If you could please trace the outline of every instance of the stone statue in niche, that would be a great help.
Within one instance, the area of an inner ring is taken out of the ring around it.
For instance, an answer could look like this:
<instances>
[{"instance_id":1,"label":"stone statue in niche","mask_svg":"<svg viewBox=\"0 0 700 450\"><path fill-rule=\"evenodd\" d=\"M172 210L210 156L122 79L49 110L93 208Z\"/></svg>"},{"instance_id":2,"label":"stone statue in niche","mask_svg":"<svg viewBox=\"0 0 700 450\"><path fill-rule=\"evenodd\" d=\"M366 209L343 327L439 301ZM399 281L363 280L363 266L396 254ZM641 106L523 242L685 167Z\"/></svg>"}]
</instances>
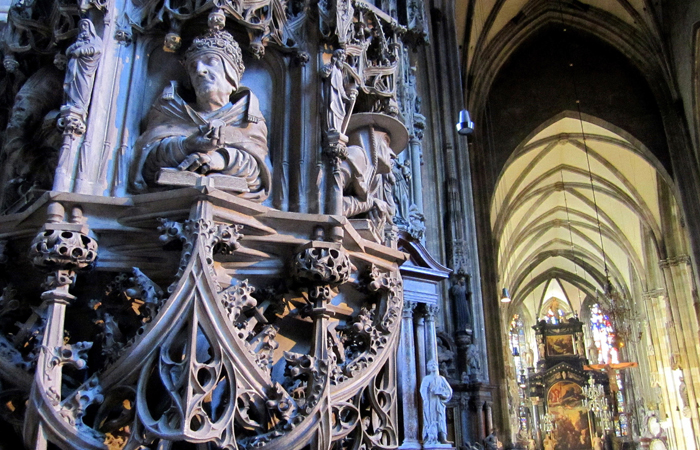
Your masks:
<instances>
[{"instance_id":1,"label":"stone statue in niche","mask_svg":"<svg viewBox=\"0 0 700 450\"><path fill-rule=\"evenodd\" d=\"M479 351L475 343L470 343L467 348L466 358L467 362L467 373L470 381L478 381L480 374L480 356Z\"/></svg>"},{"instance_id":2,"label":"stone statue in niche","mask_svg":"<svg viewBox=\"0 0 700 450\"><path fill-rule=\"evenodd\" d=\"M577 354L582 357L584 358L586 357L585 348L585 342L583 334L584 333L578 332L575 334L576 340L576 344Z\"/></svg>"},{"instance_id":3,"label":"stone statue in niche","mask_svg":"<svg viewBox=\"0 0 700 450\"><path fill-rule=\"evenodd\" d=\"M80 19L79 24L79 33L75 42L66 49L66 56L68 57L64 85L66 100L62 111L73 113L79 116L84 120L91 98L95 75L102 51L102 39L97 35L93 23L88 19Z\"/></svg>"},{"instance_id":4,"label":"stone statue in niche","mask_svg":"<svg viewBox=\"0 0 700 450\"><path fill-rule=\"evenodd\" d=\"M196 38L186 52L183 61L196 97L195 104L187 104L179 94L177 83L171 82L149 113L147 129L137 140L135 147L141 154L134 182L136 189L161 185L193 185L200 176L218 175L216 187L237 192L244 198L261 202L267 198L271 183L271 175L265 161L268 153L266 124L256 96L247 88L240 86L240 79L245 69L239 45L227 31L212 29L203 36ZM174 176L179 173L185 177Z\"/></svg>"},{"instance_id":5,"label":"stone statue in niche","mask_svg":"<svg viewBox=\"0 0 700 450\"><path fill-rule=\"evenodd\" d=\"M404 125L396 119L379 113L357 113L350 118L347 132L350 144L347 148L347 156L341 165L341 186L343 190L343 213L348 217L365 217L371 220L378 231L382 232L385 224L392 223L396 208L393 193L395 181L392 172L392 161L405 147L408 141L408 134Z\"/></svg>"},{"instance_id":6,"label":"stone statue in niche","mask_svg":"<svg viewBox=\"0 0 700 450\"><path fill-rule=\"evenodd\" d=\"M456 275L456 277L449 291L455 307L457 332L464 331L472 328L471 301L471 292L469 288L469 276L465 272L461 266Z\"/></svg>"},{"instance_id":7,"label":"stone statue in niche","mask_svg":"<svg viewBox=\"0 0 700 450\"><path fill-rule=\"evenodd\" d=\"M446 379L438 373L438 364L435 360L431 360L427 366L428 373L421 383L420 390L421 397L423 401L423 413L424 417L423 428L423 440L425 444L448 443L447 439L446 416L446 403L451 399L453 391Z\"/></svg>"},{"instance_id":8,"label":"stone statue in niche","mask_svg":"<svg viewBox=\"0 0 700 450\"><path fill-rule=\"evenodd\" d=\"M546 355L545 350L544 336L542 335L537 335L536 337L538 349L538 359L541 360L545 359Z\"/></svg>"},{"instance_id":9,"label":"stone statue in niche","mask_svg":"<svg viewBox=\"0 0 700 450\"><path fill-rule=\"evenodd\" d=\"M327 85L327 117L326 121L327 131L330 133L342 134L345 130L345 123L347 112L346 103L354 101L358 91L354 91L350 97L345 88L343 69L343 65L346 57L345 50L341 49L337 49L333 53L330 63L323 67L322 72L322 76L328 80Z\"/></svg>"},{"instance_id":10,"label":"stone statue in niche","mask_svg":"<svg viewBox=\"0 0 700 450\"><path fill-rule=\"evenodd\" d=\"M0 210L5 211L10 209L33 189L51 189L57 161L57 152L61 145L61 135L55 126L62 100L62 73L53 67L45 66L28 78L15 97L5 133L0 154Z\"/></svg>"},{"instance_id":11,"label":"stone statue in niche","mask_svg":"<svg viewBox=\"0 0 700 450\"><path fill-rule=\"evenodd\" d=\"M397 180L394 189L394 195L397 208L397 217L401 218L402 223L408 223L411 204L411 200L409 184L410 184L412 176L410 161L401 162L396 158L392 169L394 178Z\"/></svg>"}]
</instances>

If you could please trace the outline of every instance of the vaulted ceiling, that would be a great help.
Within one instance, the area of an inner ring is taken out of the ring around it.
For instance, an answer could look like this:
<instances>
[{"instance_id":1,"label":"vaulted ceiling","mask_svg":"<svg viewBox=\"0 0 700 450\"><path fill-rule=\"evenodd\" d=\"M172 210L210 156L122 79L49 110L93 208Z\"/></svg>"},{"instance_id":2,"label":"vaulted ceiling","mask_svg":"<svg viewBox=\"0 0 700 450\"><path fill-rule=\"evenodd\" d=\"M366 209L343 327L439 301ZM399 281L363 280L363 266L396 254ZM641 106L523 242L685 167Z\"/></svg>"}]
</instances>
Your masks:
<instances>
[{"instance_id":1,"label":"vaulted ceiling","mask_svg":"<svg viewBox=\"0 0 700 450\"><path fill-rule=\"evenodd\" d=\"M584 299L605 290L607 270L615 287L629 298L633 278L639 279L644 286L647 272L645 252L657 253L656 244L662 241L659 190L669 179L663 170L648 163L649 152L641 143L599 120L572 112L566 112L542 125L515 150L500 177L492 203L491 224L498 254L498 273L502 284L510 289L515 309L524 306L531 317L536 318L544 304L553 297L561 300L566 310L578 312Z\"/></svg>"},{"instance_id":2,"label":"vaulted ceiling","mask_svg":"<svg viewBox=\"0 0 700 450\"><path fill-rule=\"evenodd\" d=\"M500 35L515 28L528 19L540 13L543 8L561 9L562 14L570 7L577 9L583 14L597 15L611 21L619 21L619 25L627 27L652 46L660 34L659 28L660 4L651 0L482 0L456 0L455 7L457 30L457 41L463 53L463 59L467 73L471 73L474 62L488 52Z\"/></svg>"},{"instance_id":3,"label":"vaulted ceiling","mask_svg":"<svg viewBox=\"0 0 700 450\"><path fill-rule=\"evenodd\" d=\"M662 208L659 198L674 190L667 160L666 140L657 104L662 83L651 81L668 79L659 25L660 7L648 0L456 0L457 41L461 50L466 102L480 128L474 150L482 153L492 174L483 178L476 195L490 196L490 219L499 287L509 288L513 302L509 312L519 309L535 320L545 304L554 297L562 301L566 310L578 312L585 297L604 291L608 278L623 296L630 299L634 282L647 289L647 276L663 253Z\"/></svg>"}]
</instances>

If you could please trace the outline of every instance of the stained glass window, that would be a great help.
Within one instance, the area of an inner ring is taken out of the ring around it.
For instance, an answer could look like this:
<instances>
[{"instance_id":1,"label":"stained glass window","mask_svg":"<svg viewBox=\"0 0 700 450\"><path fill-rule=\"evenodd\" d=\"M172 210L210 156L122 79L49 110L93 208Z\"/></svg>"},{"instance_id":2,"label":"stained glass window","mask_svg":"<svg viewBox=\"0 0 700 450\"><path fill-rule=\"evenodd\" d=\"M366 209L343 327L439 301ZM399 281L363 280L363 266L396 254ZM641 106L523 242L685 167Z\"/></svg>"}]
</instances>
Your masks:
<instances>
[{"instance_id":1,"label":"stained glass window","mask_svg":"<svg viewBox=\"0 0 700 450\"><path fill-rule=\"evenodd\" d=\"M612 323L608 315L601 309L599 304L594 304L591 308L590 324L591 328L591 335L596 352L589 352L589 359L595 356L591 353L597 353L597 361L591 361L592 364L615 364L619 363L619 354L616 344L616 334ZM615 424L615 432L617 436L626 436L629 432L623 381L621 374L617 371L615 381L617 385L616 394L616 402L618 417Z\"/></svg>"},{"instance_id":2,"label":"stained glass window","mask_svg":"<svg viewBox=\"0 0 700 450\"><path fill-rule=\"evenodd\" d=\"M592 338L597 350L598 360L590 362L596 364L619 363L618 349L614 346L615 340L615 334L613 326L607 314L602 311L599 304L594 304L591 308L591 316L590 321Z\"/></svg>"}]
</instances>

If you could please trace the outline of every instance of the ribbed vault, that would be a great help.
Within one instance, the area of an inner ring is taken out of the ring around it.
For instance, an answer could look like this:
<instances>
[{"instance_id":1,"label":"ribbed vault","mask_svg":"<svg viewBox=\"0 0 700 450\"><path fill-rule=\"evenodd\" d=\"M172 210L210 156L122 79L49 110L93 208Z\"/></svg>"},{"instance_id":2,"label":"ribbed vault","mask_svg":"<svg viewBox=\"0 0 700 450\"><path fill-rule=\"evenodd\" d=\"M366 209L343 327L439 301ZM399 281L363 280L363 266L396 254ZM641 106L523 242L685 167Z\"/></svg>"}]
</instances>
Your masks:
<instances>
[{"instance_id":1,"label":"ribbed vault","mask_svg":"<svg viewBox=\"0 0 700 450\"><path fill-rule=\"evenodd\" d=\"M661 260L664 256L659 191L659 183L668 184L669 178L640 142L598 119L568 111L554 117L536 130L514 151L499 179L491 206L491 222L498 258L498 272L500 283L509 289L513 300L509 311L525 311L537 318L553 299L557 299L564 310L579 313L581 305L587 295L603 292L608 278L624 298L631 298L631 286L635 279L646 285L645 251L650 244Z\"/></svg>"}]
</instances>

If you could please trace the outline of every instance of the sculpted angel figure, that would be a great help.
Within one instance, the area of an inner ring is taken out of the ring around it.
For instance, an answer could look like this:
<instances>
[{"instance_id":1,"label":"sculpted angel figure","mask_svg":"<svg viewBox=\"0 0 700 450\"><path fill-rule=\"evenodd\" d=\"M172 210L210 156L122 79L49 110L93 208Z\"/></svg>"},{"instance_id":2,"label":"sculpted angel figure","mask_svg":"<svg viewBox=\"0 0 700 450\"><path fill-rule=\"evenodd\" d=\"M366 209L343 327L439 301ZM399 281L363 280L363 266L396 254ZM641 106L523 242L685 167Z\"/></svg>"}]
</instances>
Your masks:
<instances>
[{"instance_id":1,"label":"sculpted angel figure","mask_svg":"<svg viewBox=\"0 0 700 450\"><path fill-rule=\"evenodd\" d=\"M95 75L102 50L102 39L97 35L93 23L88 19L80 19L79 24L79 33L75 42L67 48L66 53L68 59L64 84L64 88L66 99L66 107L83 116L87 113L94 83Z\"/></svg>"},{"instance_id":2,"label":"sculpted angel figure","mask_svg":"<svg viewBox=\"0 0 700 450\"><path fill-rule=\"evenodd\" d=\"M240 85L240 79L245 69L239 45L228 32L221 30L211 30L203 36L196 38L186 52L183 63L187 71L197 101L190 105L179 96L177 83L171 82L149 113L147 129L138 139L135 146L141 152L140 173L135 174L136 189L160 184L158 180L161 169L175 169L205 175L218 173L244 179L248 190L240 195L250 200L262 202L269 194L271 175L265 161L268 153L266 122L260 110L258 98L248 89Z\"/></svg>"}]
</instances>

